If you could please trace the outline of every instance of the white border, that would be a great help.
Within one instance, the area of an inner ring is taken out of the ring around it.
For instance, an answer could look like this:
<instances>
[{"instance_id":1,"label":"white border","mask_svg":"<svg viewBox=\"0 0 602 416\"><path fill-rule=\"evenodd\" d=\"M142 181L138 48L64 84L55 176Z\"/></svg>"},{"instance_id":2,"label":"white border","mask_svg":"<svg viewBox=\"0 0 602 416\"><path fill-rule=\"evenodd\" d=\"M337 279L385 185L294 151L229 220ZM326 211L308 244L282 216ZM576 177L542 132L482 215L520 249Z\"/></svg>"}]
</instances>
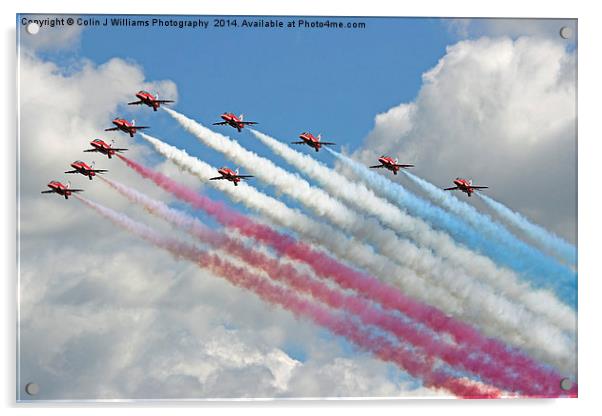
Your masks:
<instances>
[{"instance_id":1,"label":"white border","mask_svg":"<svg viewBox=\"0 0 602 416\"><path fill-rule=\"evenodd\" d=\"M313 412L325 413L337 408L345 408L345 412L364 415L368 409L377 407L379 412L392 413L415 411L450 415L472 413L507 416L509 412L544 412L548 415L587 414L601 408L600 380L596 379L601 370L599 356L602 351L599 318L602 314L596 298L602 294L600 269L594 261L598 253L596 230L601 230L599 218L602 208L599 197L601 145L600 121L600 79L602 72L600 61L601 20L591 2L567 1L527 2L523 0L510 0L491 2L464 0L422 0L418 2L398 2L379 0L358 3L339 0L278 1L274 0L227 0L223 1L173 0L158 2L150 0L111 0L83 2L79 0L56 0L52 2L40 0L0 1L3 34L2 53L3 108L1 123L4 129L2 148L4 185L1 191L5 202L1 205L4 236L0 252L3 268L4 300L2 356L3 360L2 403L11 415L42 411L55 415L78 414L83 411L99 414L109 410L118 414L162 415L173 405L161 402L149 404L82 404L75 406L62 403L54 405L15 405L15 284L16 262L15 226L16 210L15 190L16 178L15 155L16 151L15 24L17 12L48 13L208 14L393 16L524 17L558 17L579 19L579 221L579 364L579 400L443 401L439 400L353 401L203 402L177 404L178 411L196 415L205 409L221 413L244 409L252 415L285 411L294 414Z\"/></svg>"}]
</instances>

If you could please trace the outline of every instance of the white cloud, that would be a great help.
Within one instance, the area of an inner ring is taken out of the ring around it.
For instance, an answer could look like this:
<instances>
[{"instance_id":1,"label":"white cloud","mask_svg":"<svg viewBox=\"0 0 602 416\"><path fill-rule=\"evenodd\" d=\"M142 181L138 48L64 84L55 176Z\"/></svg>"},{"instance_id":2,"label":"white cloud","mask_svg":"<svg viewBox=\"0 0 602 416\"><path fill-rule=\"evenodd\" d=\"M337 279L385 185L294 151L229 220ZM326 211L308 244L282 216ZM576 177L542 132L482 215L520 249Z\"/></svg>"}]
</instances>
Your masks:
<instances>
[{"instance_id":1,"label":"white cloud","mask_svg":"<svg viewBox=\"0 0 602 416\"><path fill-rule=\"evenodd\" d=\"M291 383L298 395L306 397L399 397L419 395L424 396L430 396L445 395L445 392L418 387L399 380L382 381L382 374L387 371L386 365L371 359L366 356L360 356L352 359L341 357L325 357L298 368L293 377Z\"/></svg>"},{"instance_id":2,"label":"white cloud","mask_svg":"<svg viewBox=\"0 0 602 416\"><path fill-rule=\"evenodd\" d=\"M401 104L375 117L375 127L355 156L366 162L372 162L375 155L385 153L394 154L404 161L416 164L416 173L443 188L455 176L472 177L478 183L490 186L488 194L574 242L576 237L576 59L561 42L540 37L522 37L518 39L485 37L477 40L463 41L447 48L446 54L435 67L423 75L423 86L414 102Z\"/></svg>"}]
</instances>

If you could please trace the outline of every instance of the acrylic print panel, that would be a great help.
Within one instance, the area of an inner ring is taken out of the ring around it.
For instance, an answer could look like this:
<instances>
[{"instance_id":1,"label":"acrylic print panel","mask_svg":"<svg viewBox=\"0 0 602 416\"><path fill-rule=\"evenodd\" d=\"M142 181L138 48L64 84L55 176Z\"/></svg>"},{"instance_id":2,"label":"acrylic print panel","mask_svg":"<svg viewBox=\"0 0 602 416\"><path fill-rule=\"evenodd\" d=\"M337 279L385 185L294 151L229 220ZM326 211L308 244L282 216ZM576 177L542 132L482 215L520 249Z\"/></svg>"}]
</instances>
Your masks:
<instances>
[{"instance_id":1,"label":"acrylic print panel","mask_svg":"<svg viewBox=\"0 0 602 416\"><path fill-rule=\"evenodd\" d=\"M19 297L17 397L19 401L169 399L450 397L454 398L577 397L576 102L577 26L576 20L207 16L18 15L19 163Z\"/></svg>"}]
</instances>

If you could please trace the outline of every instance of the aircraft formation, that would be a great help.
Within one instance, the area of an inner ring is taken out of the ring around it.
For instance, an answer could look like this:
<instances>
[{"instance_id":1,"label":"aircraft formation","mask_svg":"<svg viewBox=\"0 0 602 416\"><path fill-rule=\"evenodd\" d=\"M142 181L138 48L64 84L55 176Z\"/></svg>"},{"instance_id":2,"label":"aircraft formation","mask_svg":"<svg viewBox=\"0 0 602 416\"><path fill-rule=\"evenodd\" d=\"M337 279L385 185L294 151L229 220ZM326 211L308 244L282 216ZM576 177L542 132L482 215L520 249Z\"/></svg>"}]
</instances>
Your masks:
<instances>
[{"instance_id":1,"label":"aircraft formation","mask_svg":"<svg viewBox=\"0 0 602 416\"><path fill-rule=\"evenodd\" d=\"M173 103L173 100L160 100L157 93L153 94L143 89L135 93L136 101L126 103L130 105L145 105L156 111L163 104ZM127 148L115 147L115 142L108 143L102 139L96 138L89 143L92 148L83 150L83 152L95 152L105 155L110 159L118 153L127 151ZM121 131L133 138L138 131L150 128L149 126L137 126L134 119L130 121L117 117L111 121L114 127L105 128L104 131ZM219 116L223 120L212 125L229 126L235 129L240 133L245 126L259 124L254 121L245 121L243 113L238 116L230 112L225 112ZM94 176L108 172L106 169L94 169L95 162L89 164L81 160L77 160L70 164L72 170L64 172L70 174L80 174L92 180ZM306 131L299 135L300 141L294 141L290 144L306 145L318 152L324 146L332 146L337 144L333 142L322 141L321 133L316 135ZM238 168L234 170L227 167L220 167L218 171L219 176L208 178L208 180L227 180L237 187L239 182L254 177L250 175L241 175ZM50 189L40 192L44 194L55 193L67 199L74 193L80 192L84 189L72 189L69 180L64 184L59 181L53 180L46 185ZM384 168L396 175L400 169L415 167L411 164L400 164L397 158L381 155L378 159L379 165L368 166L373 169ZM455 186L448 188L444 188L445 191L458 190L465 193L470 197L475 191L488 188L487 186L474 186L471 179L458 178L452 180Z\"/></svg>"},{"instance_id":2,"label":"aircraft formation","mask_svg":"<svg viewBox=\"0 0 602 416\"><path fill-rule=\"evenodd\" d=\"M177 148L145 134L140 135L161 154L180 168L206 181L227 181L220 189L231 197L261 207L257 211L299 235L298 239L237 212L153 170L120 155L129 149L99 138L93 139L84 151L121 159L138 174L197 210L205 212L221 224L267 247L271 253L265 258L249 244L215 234L190 216L105 178L101 179L123 195L215 248L226 248L252 267L262 269L268 277L280 281L273 293L268 284L256 284L252 274L247 275L220 257L212 257L171 237L153 233L151 228L78 195L84 189L74 189L69 182L51 181L42 193L54 193L68 200L71 195L122 227L181 258L194 260L203 268L218 267L215 274L269 299L276 294L298 290L314 297L316 301L357 316L359 325L374 325L423 350L427 360L440 359L452 367L489 379L512 392L546 392L560 375L539 369L538 364L529 365L519 350L507 349L493 338L482 337L469 325L463 326L463 319L480 326L494 324L506 340L513 330L526 335L533 324L497 322L495 316L511 316L515 300L526 303L525 310L539 299L522 297L513 273L498 273L497 264L525 274L536 282L539 276L558 276L565 281L572 278L572 271L552 264L542 256L484 215L469 211L474 207L451 198L457 205L445 210L411 195L406 197L407 214L394 206L400 194L386 177L392 175L415 177L404 170L415 167L387 154L375 158L374 165L364 166L337 152L332 155L356 173L371 188L389 191L385 199L317 161L292 149L292 143L307 146L310 154L337 144L306 131L288 145L250 128L256 139L287 160L291 165L320 183L320 187L305 193L304 180L262 158L212 130L171 110L167 110L181 125L209 147L220 151L261 179L314 211L325 211L325 222L291 209L276 199L239 183L255 177L226 166L217 169ZM438 197L446 191L456 190L470 195L488 187L474 185L471 179L454 178L452 187L440 189L429 184L429 193ZM226 112L213 124L239 132L258 121L245 121L244 116ZM76 159L64 173L84 175L90 180L109 171ZM298 275L295 268L281 267L271 257L272 252L280 256L289 256L313 269L316 276ZM145 105L154 111L173 100L159 100L157 96L141 90L129 105ZM144 127L117 116L108 130L133 137ZM525 335L529 350L570 370L563 358L548 359L537 338L532 341ZM409 293L397 295L385 280L390 275L408 276L401 282ZM389 310L394 309L428 329L424 331L404 322L389 320ZM355 343L372 352L373 334L366 332L366 341L361 334ZM456 314L456 302L473 302L479 307L477 314L470 308ZM569 303L574 292L564 284L553 288ZM393 357L410 352L392 345L384 356ZM472 267L478 267L474 276L493 276L490 282L472 282ZM316 277L330 278L345 291L337 292L334 284L321 285ZM384 227L364 227L368 215L375 217ZM438 371L437 364L425 364L425 379L430 380L430 371ZM294 311L297 304L286 297L280 304ZM384 306L366 307L358 299L372 300ZM556 334L556 328L547 322L542 334ZM306 237L325 249L315 250L303 241ZM445 273L448 266L463 268L462 273ZM490 242L480 235L497 236L501 239ZM470 398L462 386L453 391ZM440 331L451 337L449 343L435 332ZM524 384L516 385L515 372L522 377ZM474 250L475 262L462 245ZM400 367L414 371L402 358ZM383 176L367 169L386 169ZM535 315L527 321L539 324L539 316ZM346 297L351 289L358 294L356 298ZM571 322L563 323L560 330L570 329ZM454 222L455 217L467 218L466 222ZM508 373L506 367L516 364L517 368ZM496 354L482 361L490 350ZM447 243L451 236L459 245ZM480 357L478 366L470 357ZM320 196L329 200L322 205ZM432 226L421 220L422 214ZM428 290L432 283L438 290ZM246 278L250 286L242 286Z\"/></svg>"}]
</instances>

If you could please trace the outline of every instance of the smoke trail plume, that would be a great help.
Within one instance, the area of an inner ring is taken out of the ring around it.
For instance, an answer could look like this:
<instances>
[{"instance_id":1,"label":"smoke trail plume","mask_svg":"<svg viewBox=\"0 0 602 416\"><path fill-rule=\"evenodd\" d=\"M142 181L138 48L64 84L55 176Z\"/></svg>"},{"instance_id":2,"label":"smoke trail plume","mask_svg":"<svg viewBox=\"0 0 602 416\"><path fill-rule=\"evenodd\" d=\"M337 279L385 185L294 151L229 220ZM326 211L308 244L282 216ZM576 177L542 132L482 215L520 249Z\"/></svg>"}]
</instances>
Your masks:
<instances>
[{"instance_id":1,"label":"smoke trail plume","mask_svg":"<svg viewBox=\"0 0 602 416\"><path fill-rule=\"evenodd\" d=\"M324 218L337 227L361 240L368 241L376 247L380 253L403 266L413 268L418 274L430 276L431 284L437 285L444 282L440 277L453 272L447 267L443 267L441 260L434 257L429 249L417 247L408 240L400 239L392 230L383 228L372 218L368 218L350 209L321 189L312 186L298 175L289 172L277 166L269 160L249 151L236 142L218 133L211 131L195 121L170 109L164 109L188 131L208 146L220 152L236 163L243 166L257 177L266 183L273 185L278 191L290 196L320 217ZM456 283L459 278L458 273L454 273L454 277L448 277ZM433 273L439 273L438 278L433 278ZM451 290L448 286L445 290Z\"/></svg>"},{"instance_id":2,"label":"smoke trail plume","mask_svg":"<svg viewBox=\"0 0 602 416\"><path fill-rule=\"evenodd\" d=\"M372 218L368 218L350 209L321 189L312 186L305 180L277 166L273 162L245 149L239 144L222 135L209 130L200 124L170 109L165 109L168 113L186 129L206 145L222 153L235 162L243 166L261 180L276 187L279 191L292 197L321 217L326 219L337 227L361 240L367 240L377 248L380 253L403 266L412 268L420 275L428 278L431 285L440 285L443 290L453 293L459 281L468 280L466 276L445 266L441 259L434 257L429 249L417 247L408 240L400 239L391 229L384 229ZM418 230L424 233L428 230Z\"/></svg>"},{"instance_id":3,"label":"smoke trail plume","mask_svg":"<svg viewBox=\"0 0 602 416\"><path fill-rule=\"evenodd\" d=\"M481 213L470 205L458 199L449 192L445 192L427 181L408 172L402 172L428 194L430 198L445 208L454 213L491 239L496 239L506 246L509 251L515 254L517 261L522 262L514 269L521 272L535 284L540 287L553 289L560 298L572 307L576 307L576 288L577 276L573 271L520 240L500 224L491 219L488 215Z\"/></svg>"},{"instance_id":4,"label":"smoke trail plume","mask_svg":"<svg viewBox=\"0 0 602 416\"><path fill-rule=\"evenodd\" d=\"M523 305L517 304L506 297L501 297L489 287L474 280L464 272L447 266L441 259L433 256L429 249L417 247L408 241L400 239L393 231L381 228L376 220L366 218L347 208L321 190L313 187L296 175L291 174L227 138L170 109L166 109L182 126L210 147L221 152L234 161L244 166L256 176L277 187L279 191L291 196L344 231L352 233L357 240L370 242L381 254L406 269L403 274L395 273L373 264L380 272L370 269L373 274L398 277L403 288L426 302L439 305L449 305L447 312L471 320L487 331L495 324L495 334L510 342L517 342L535 354L550 350L549 339L557 339L559 343L554 345L555 354L564 354L562 366L566 371L574 366L571 349L575 342L558 330L557 322L547 322L546 316L536 315ZM536 340L530 336L533 325L542 329L549 334ZM322 245L324 238L332 239L322 227L313 230L318 233L318 240ZM297 226L296 231L308 236L308 229L298 230L300 223L292 222L285 226ZM449 301L458 301L461 309L453 308ZM520 338L516 337L517 331L526 335ZM242 203L256 203L245 198ZM537 348L528 345L534 342L538 344ZM416 273L408 273L407 268L413 269ZM432 301L436 296L440 301ZM148 140L148 135L141 136Z\"/></svg>"},{"instance_id":5,"label":"smoke trail plume","mask_svg":"<svg viewBox=\"0 0 602 416\"><path fill-rule=\"evenodd\" d=\"M456 266L461 267L467 275L474 279L481 280L497 289L510 298L521 303L533 311L545 315L564 329L574 332L576 323L576 317L573 311L546 291L533 291L510 270L498 268L491 260L456 244L447 234L435 231L420 219L409 216L401 209L376 195L362 184L351 182L335 170L331 169L309 156L292 149L288 146L261 132L251 129L255 137L288 162L314 179L330 193L359 210L375 216L382 223L397 232L409 236L423 245L432 249L442 258ZM427 216L440 227L454 235L469 236L474 249L489 241L478 238L478 233L443 210L415 197L408 194L404 199L413 201L411 213L421 217ZM395 185L383 177L370 171L362 165L330 149L326 149L362 175L366 170L367 181L384 187L391 188ZM495 254L503 251L496 245ZM375 178L382 180L377 184Z\"/></svg>"},{"instance_id":6,"label":"smoke trail plume","mask_svg":"<svg viewBox=\"0 0 602 416\"><path fill-rule=\"evenodd\" d=\"M384 337L374 334L346 317L337 315L318 305L297 296L291 290L273 284L244 268L235 265L216 255L210 254L193 246L168 237L164 237L149 227L139 223L124 215L79 196L75 197L115 224L152 244L169 252L176 257L191 261L219 276L224 278L233 285L250 290L266 302L280 306L296 315L310 320L316 324L325 328L337 335L345 337L361 349L370 352L381 360L393 363L413 376L422 379L427 387L444 389L460 397L473 398L482 398L499 397L501 392L494 388L477 383L452 377L444 371L434 367L433 363L419 356L415 356L412 352L403 346L394 344Z\"/></svg>"},{"instance_id":7,"label":"smoke trail plume","mask_svg":"<svg viewBox=\"0 0 602 416\"><path fill-rule=\"evenodd\" d=\"M222 153L234 162L246 168L258 178L267 183L272 185L282 192L296 199L312 210L320 217L337 215L341 224L346 224L348 228L358 219L355 213L320 189L313 187L299 176L288 172L277 166L269 160L249 151L227 137L206 128L195 121L171 109L164 109L183 127L206 145Z\"/></svg>"},{"instance_id":8,"label":"smoke trail plume","mask_svg":"<svg viewBox=\"0 0 602 416\"><path fill-rule=\"evenodd\" d=\"M577 253L576 247L553 233L538 225L533 223L521 214L510 209L501 203L481 193L475 193L485 202L501 217L510 224L521 230L533 240L537 242L541 246L571 265L575 265Z\"/></svg>"},{"instance_id":9,"label":"smoke trail plume","mask_svg":"<svg viewBox=\"0 0 602 416\"><path fill-rule=\"evenodd\" d=\"M120 157L127 165L144 177L152 181L181 200L211 215L223 225L237 229L241 233L271 246L284 255L308 263L319 276L332 277L342 286L367 294L390 309L396 309L438 331L444 330L449 332L460 342L472 342L484 351L493 351L500 356L506 355L506 349L498 341L488 340L469 326L448 316L455 306L452 299L443 296L434 302L436 291L422 286L422 282L418 280L403 286L405 292L423 301L430 301L444 310L447 314L413 300L374 278L357 271L306 245L261 224L257 223L202 195L178 183L163 175L124 157ZM506 328L504 323L484 317L486 313L472 313L472 309L462 309L453 313L478 324L491 336L500 337L510 343L526 349L535 356L569 373L573 371L572 347L573 343L555 330L544 325L538 326L526 325L521 316L510 315L512 328ZM366 255L359 249L366 248L354 242L350 243L337 235L337 231L318 224L316 239L322 239L331 252L352 261L371 260L367 267L386 279L400 272L395 265L376 255ZM302 225L296 229L301 235L314 227L311 223L305 224L302 217L295 217L295 211L247 186L239 186L237 190L230 186L225 188L240 198L244 189L250 188L254 193L249 194L252 201L266 207L262 212L286 226ZM186 159L179 152L177 160L191 172L198 172L194 166L205 164L193 158ZM508 362L520 362L511 354L507 358ZM280 219L279 215L291 216L292 220ZM406 275L400 274L402 280ZM162 144L173 150L171 146Z\"/></svg>"},{"instance_id":10,"label":"smoke trail plume","mask_svg":"<svg viewBox=\"0 0 602 416\"><path fill-rule=\"evenodd\" d=\"M512 300L505 298L499 298L487 286L475 281L465 270L454 269L444 259L435 257L428 248L417 247L408 240L400 239L391 229L384 229L375 221L347 208L322 190L311 186L307 181L278 167L272 162L249 151L236 142L203 126L197 122L171 109L164 109L186 129L206 145L222 153L235 162L244 166L257 177L274 186L281 192L291 196L318 215L324 217L331 223L359 239L369 241L380 253L401 265L414 269L419 276L427 279L431 285L438 286L452 295L463 299L470 298L472 302L488 303L489 310L495 310L500 308L513 309ZM397 210L396 225L403 230L416 229L414 235L423 240L435 238L434 233L429 231L427 224L410 221L410 217L401 215L401 211ZM514 293L523 298L529 296L533 300L539 296L526 295L514 285ZM442 237L438 239L439 244L444 240L449 256L449 248L453 246L452 240ZM379 204L365 204L373 209L384 208ZM489 277L489 282L498 283L495 277ZM529 303L542 310L534 300ZM458 262L464 256L453 256ZM492 307L492 303L497 303L497 307ZM484 272L479 275L487 276Z\"/></svg>"},{"instance_id":11,"label":"smoke trail plume","mask_svg":"<svg viewBox=\"0 0 602 416\"><path fill-rule=\"evenodd\" d=\"M134 203L140 204L149 212L198 238L201 242L209 244L239 258L251 266L264 270L273 279L284 283L297 290L311 295L316 299L333 308L342 309L359 317L364 324L376 326L395 335L402 342L407 342L420 349L429 357L438 357L451 366L464 370L480 377L482 381L501 388L506 391L532 396L536 396L560 394L558 381L563 377L558 374L528 365L519 367L519 377L507 371L507 366L515 363L507 363L502 360L484 358L481 351L467 348L456 344L451 344L420 329L414 325L388 314L361 298L344 294L299 272L291 265L282 263L257 250L247 247L241 242L224 234L209 229L197 219L166 205L124 185L102 177L103 181Z\"/></svg>"},{"instance_id":12,"label":"smoke trail plume","mask_svg":"<svg viewBox=\"0 0 602 416\"><path fill-rule=\"evenodd\" d=\"M280 201L260 192L255 188L245 183L241 183L235 189L231 184L213 180L210 184L226 194L234 201L243 203L248 207L261 213L277 224L293 230L314 243L324 246L330 251L353 263L377 272L387 280L401 282L413 296L423 297L435 304L447 304L450 310L457 311L460 307L460 303L447 291L427 285L425 281L417 277L414 271L392 262L388 259L375 253L370 246L348 237L338 230L326 224L314 220L295 209L290 208ZM215 174L215 168L186 154L186 152L145 134L140 135L148 142L161 154L173 162L182 169L199 177L204 180ZM172 182L169 189L176 189L180 194L179 198L195 199L197 194L185 188L180 188ZM140 167L129 164L141 174ZM158 178L160 187L165 178Z\"/></svg>"},{"instance_id":13,"label":"smoke trail plume","mask_svg":"<svg viewBox=\"0 0 602 416\"><path fill-rule=\"evenodd\" d=\"M445 230L456 239L469 247L482 252L494 260L498 264L507 266L514 270L524 270L524 260L513 251L493 240L484 237L472 225L466 223L458 214L451 214L406 190L401 184L394 182L346 156L327 148L328 151L332 154L370 187L389 200L408 210L410 214L422 217L437 228ZM491 270L481 276L492 278L498 282L491 282L505 293L512 297L522 298L522 302L532 310L547 316L555 322L562 328L574 334L576 330L576 315L569 305L559 302L555 296L546 290L531 291L527 284L518 282L514 273L510 274L503 270L496 273ZM475 256L468 256L469 262L475 262L475 268L479 269L478 260Z\"/></svg>"}]
</instances>

